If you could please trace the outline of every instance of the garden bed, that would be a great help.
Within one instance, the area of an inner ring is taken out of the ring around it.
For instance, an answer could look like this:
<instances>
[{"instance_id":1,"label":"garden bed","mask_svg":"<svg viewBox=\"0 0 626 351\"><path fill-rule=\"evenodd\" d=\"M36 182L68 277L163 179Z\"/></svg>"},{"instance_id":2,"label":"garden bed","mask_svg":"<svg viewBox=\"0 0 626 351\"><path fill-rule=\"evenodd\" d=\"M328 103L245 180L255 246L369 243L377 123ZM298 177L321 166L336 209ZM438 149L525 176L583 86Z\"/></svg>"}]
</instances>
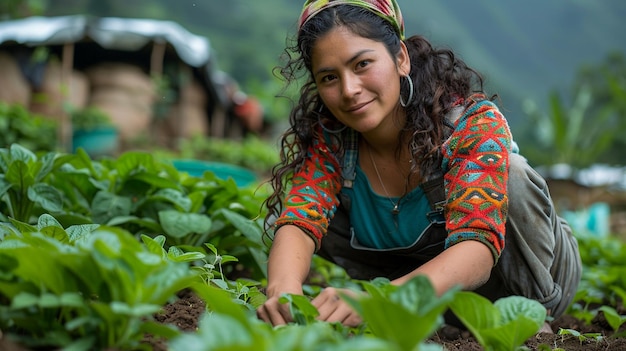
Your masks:
<instances>
[{"instance_id":1,"label":"garden bed","mask_svg":"<svg viewBox=\"0 0 626 351\"><path fill-rule=\"evenodd\" d=\"M607 337L614 333L600 313L593 321L592 325L587 325L583 322L569 315L562 316L551 323L553 333L539 333L526 341L525 345L531 350L554 350L558 348L569 351L621 351L626 350L626 338L615 338ZM192 293L184 293L179 300L166 306L163 311L157 318L160 322L172 324L186 331L193 332L198 328L198 319L205 309L205 303ZM453 327L444 327L431 337L432 342L444 345L447 351L479 351L483 350L482 346L472 337L468 331L462 331ZM584 335L579 338L573 335L558 335L559 329L568 329L575 330ZM153 346L155 351L167 351L166 345L156 340L149 341ZM590 336L595 333L599 333L603 337L597 339ZM626 331L626 324L620 330Z\"/></svg>"}]
</instances>

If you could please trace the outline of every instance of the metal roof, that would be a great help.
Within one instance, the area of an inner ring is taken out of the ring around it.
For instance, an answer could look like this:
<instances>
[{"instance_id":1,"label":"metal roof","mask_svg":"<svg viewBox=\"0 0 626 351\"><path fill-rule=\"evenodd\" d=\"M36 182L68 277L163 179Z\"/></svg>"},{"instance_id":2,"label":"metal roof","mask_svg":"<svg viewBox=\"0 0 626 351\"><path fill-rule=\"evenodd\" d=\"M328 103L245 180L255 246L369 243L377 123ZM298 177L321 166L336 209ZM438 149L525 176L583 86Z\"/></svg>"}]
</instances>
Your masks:
<instances>
[{"instance_id":1,"label":"metal roof","mask_svg":"<svg viewBox=\"0 0 626 351\"><path fill-rule=\"evenodd\" d=\"M10 42L14 42L28 46L58 45L77 42L89 38L104 48L131 51L138 50L150 42L171 44L182 61L191 66L198 67L208 64L211 59L212 54L209 40L205 37L193 34L175 22L162 20L108 17L94 17L81 15L54 17L31 17L22 19L0 22L0 45Z\"/></svg>"}]
</instances>

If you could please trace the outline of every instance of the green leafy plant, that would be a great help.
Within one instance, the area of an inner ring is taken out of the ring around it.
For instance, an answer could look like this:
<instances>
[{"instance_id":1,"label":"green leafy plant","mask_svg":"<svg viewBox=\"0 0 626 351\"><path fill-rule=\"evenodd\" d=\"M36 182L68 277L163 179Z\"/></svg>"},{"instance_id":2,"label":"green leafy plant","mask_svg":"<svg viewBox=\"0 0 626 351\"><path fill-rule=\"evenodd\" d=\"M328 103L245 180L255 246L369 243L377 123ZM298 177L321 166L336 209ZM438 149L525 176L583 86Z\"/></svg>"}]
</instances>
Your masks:
<instances>
[{"instance_id":1,"label":"green leafy plant","mask_svg":"<svg viewBox=\"0 0 626 351\"><path fill-rule=\"evenodd\" d=\"M30 112L23 106L16 104L8 104L4 102L0 102L0 145L4 147L17 143L21 145L25 148L34 152L48 152L57 149L57 123L52 119L41 116Z\"/></svg>"},{"instance_id":2,"label":"green leafy plant","mask_svg":"<svg viewBox=\"0 0 626 351\"><path fill-rule=\"evenodd\" d=\"M57 166L56 154L51 152L39 157L29 150L18 144L13 144L8 148L0 149L0 197L3 201L4 205L2 213L17 220L27 222L40 211L48 211L54 213L62 211L62 195L57 189L46 182L46 178Z\"/></svg>"},{"instance_id":3,"label":"green leafy plant","mask_svg":"<svg viewBox=\"0 0 626 351\"><path fill-rule=\"evenodd\" d=\"M621 239L614 236L599 238L583 235L577 235L583 267L583 275L577 292L572 303L568 308L567 313L581 320L587 324L591 324L593 320L600 311L599 307L605 305L616 306L626 300L626 265L624 261L626 254L626 246Z\"/></svg>"},{"instance_id":4,"label":"green leafy plant","mask_svg":"<svg viewBox=\"0 0 626 351\"><path fill-rule=\"evenodd\" d=\"M419 350L424 348L424 341L436 331L443 324L443 314L458 293L458 289L451 289L441 296L437 296L429 280L424 276L417 276L401 286L391 285L388 280L378 278L371 282L362 282L366 294L358 298L343 296L357 311L374 335L394 343L402 350Z\"/></svg>"},{"instance_id":5,"label":"green leafy plant","mask_svg":"<svg viewBox=\"0 0 626 351\"><path fill-rule=\"evenodd\" d=\"M563 336L561 337L570 336L575 337L581 344L586 341L592 340L593 341L600 341L604 338L603 337L601 333L582 333L574 329L565 329L561 328L557 334Z\"/></svg>"},{"instance_id":6,"label":"green leafy plant","mask_svg":"<svg viewBox=\"0 0 626 351\"><path fill-rule=\"evenodd\" d=\"M393 343L371 335L353 335L349 338L336 330L334 324L310 320L309 324L293 324L277 327L272 327L268 324L261 321L250 311L243 308L231 299L227 292L214 287L204 285L193 288L207 303L207 313L202 316L197 332L191 333L185 333L172 339L168 349L174 351L201 350L205 351L220 350L288 351L349 351L353 350L376 351L398 351L402 350ZM314 312L309 308L305 308L309 314ZM305 303L299 306L304 307Z\"/></svg>"},{"instance_id":7,"label":"green leafy plant","mask_svg":"<svg viewBox=\"0 0 626 351\"><path fill-rule=\"evenodd\" d=\"M502 298L493 303L484 297L472 292L459 292L449 307L486 350L511 351L517 350L530 337L539 331L546 318L546 310L539 302L520 296L513 296Z\"/></svg>"},{"instance_id":8,"label":"green leafy plant","mask_svg":"<svg viewBox=\"0 0 626 351\"><path fill-rule=\"evenodd\" d=\"M535 133L535 143L529 143L524 146L523 153L531 159L535 164L548 165L564 163L577 168L583 168L591 165L601 155L611 147L624 129L624 125L620 118L615 106L608 104L591 114L590 109L593 102L593 93L589 86L580 86L577 90L572 105L567 107L557 93L553 92L549 98L550 109L548 114L543 113L531 102L526 102L526 112L538 127L533 129Z\"/></svg>"},{"instance_id":9,"label":"green leafy plant","mask_svg":"<svg viewBox=\"0 0 626 351\"><path fill-rule=\"evenodd\" d=\"M63 164L51 177L49 183L63 194L68 206L58 218L63 224L84 223L95 223L122 228L138 236L144 234L151 237L162 234L166 240L163 247L176 246L185 247L189 251L197 251L207 253L205 243L219 247L221 252L239 258L241 264L249 268L254 279L265 277L266 246L263 242L260 219L260 204L263 194L250 189L240 189L232 179L224 180L207 171L202 177L196 177L177 171L170 162L157 160L152 154L145 152L127 152L114 159L92 160L83 150L78 150L75 155L68 155ZM229 273L234 267L226 264L225 268Z\"/></svg>"},{"instance_id":10,"label":"green leafy plant","mask_svg":"<svg viewBox=\"0 0 626 351\"><path fill-rule=\"evenodd\" d=\"M126 349L137 349L146 333L170 338L180 333L177 329L155 322L152 317L168 301L176 297L176 293L193 285L199 278L188 265L151 252L127 232L119 229L90 224L71 226L65 229L51 215L41 215L36 226L14 220L7 224L0 225L5 237L0 244L0 328L4 333L28 346L63 348L75 350L87 350L111 348Z\"/></svg>"},{"instance_id":11,"label":"green leafy plant","mask_svg":"<svg viewBox=\"0 0 626 351\"><path fill-rule=\"evenodd\" d=\"M77 109L71 112L71 116L72 126L74 131L79 130L87 131L96 129L104 127L108 128L114 126L110 117L110 116L100 109L96 107L88 107L81 109Z\"/></svg>"},{"instance_id":12,"label":"green leafy plant","mask_svg":"<svg viewBox=\"0 0 626 351\"><path fill-rule=\"evenodd\" d=\"M279 159L278 148L269 141L256 136L248 136L240 140L235 140L211 138L206 138L198 136L181 141L179 148L180 157L185 158L223 162L233 164L247 168L254 171L259 174L264 175L268 174L272 167L278 163Z\"/></svg>"},{"instance_id":13,"label":"green leafy plant","mask_svg":"<svg viewBox=\"0 0 626 351\"><path fill-rule=\"evenodd\" d=\"M615 332L614 336L626 335L626 332L621 333L617 333L619 329L626 321L626 315L620 315L614 307L604 305L606 306L600 306L599 310L603 312L604 316L611 327Z\"/></svg>"}]
</instances>

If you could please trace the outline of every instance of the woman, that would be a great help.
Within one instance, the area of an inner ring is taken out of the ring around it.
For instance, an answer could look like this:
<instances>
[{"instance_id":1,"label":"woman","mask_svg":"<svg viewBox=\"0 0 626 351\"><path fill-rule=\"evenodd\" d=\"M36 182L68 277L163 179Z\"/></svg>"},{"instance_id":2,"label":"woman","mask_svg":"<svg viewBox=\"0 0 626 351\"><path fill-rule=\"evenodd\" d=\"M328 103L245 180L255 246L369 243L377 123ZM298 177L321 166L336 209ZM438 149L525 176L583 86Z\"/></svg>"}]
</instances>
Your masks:
<instances>
[{"instance_id":1,"label":"woman","mask_svg":"<svg viewBox=\"0 0 626 351\"><path fill-rule=\"evenodd\" d=\"M271 182L275 192L265 201L270 211L267 221L274 234L268 265L267 302L256 311L260 318L276 326L292 321L287 306L277 302L282 293L300 294L315 253L343 266L354 279L390 278L392 284L401 284L420 274L429 277L438 295L455 286L478 292L492 300L509 295L521 295L540 301L554 318L563 313L572 300L580 278L581 268L577 245L567 224L556 215L545 183L516 152L506 120L493 102L483 92L481 76L448 50L435 49L425 38L416 35L405 40L401 12L395 0L308 0L304 5L295 46L288 50L290 60L281 72L293 80L303 68L308 79L290 116L290 127L282 137L282 161L274 170ZM339 296L339 289L325 288L312 302L320 312L319 319L354 326L362 320Z\"/></svg>"}]
</instances>

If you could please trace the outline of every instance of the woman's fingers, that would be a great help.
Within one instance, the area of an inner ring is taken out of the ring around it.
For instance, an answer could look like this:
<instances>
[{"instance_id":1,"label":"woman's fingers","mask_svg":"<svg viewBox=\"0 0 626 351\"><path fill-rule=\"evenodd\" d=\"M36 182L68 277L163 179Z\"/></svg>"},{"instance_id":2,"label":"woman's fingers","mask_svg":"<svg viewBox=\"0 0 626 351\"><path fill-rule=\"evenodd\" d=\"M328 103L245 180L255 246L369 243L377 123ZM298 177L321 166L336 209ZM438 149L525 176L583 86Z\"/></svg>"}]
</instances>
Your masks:
<instances>
[{"instance_id":1,"label":"woman's fingers","mask_svg":"<svg viewBox=\"0 0 626 351\"><path fill-rule=\"evenodd\" d=\"M271 298L262 305L257 309L257 316L262 320L273 325L273 326L282 325L286 324L292 321L291 315L288 308L287 304L281 304L278 300L278 298Z\"/></svg>"},{"instance_id":2,"label":"woman's fingers","mask_svg":"<svg viewBox=\"0 0 626 351\"><path fill-rule=\"evenodd\" d=\"M319 313L318 320L330 322L339 322L348 326L357 326L362 321L359 315L354 311L350 305L341 298L340 294L356 296L354 292L345 289L325 288L311 303L317 308Z\"/></svg>"},{"instance_id":3,"label":"woman's fingers","mask_svg":"<svg viewBox=\"0 0 626 351\"><path fill-rule=\"evenodd\" d=\"M362 323L361 317L354 311L350 305L341 298L341 294L345 294L353 297L357 297L357 293L346 289L326 288L316 297L311 302L313 306L317 309L319 313L318 320L329 322L339 322L347 326L355 327ZM287 324L293 321L288 304L282 304L277 297L272 297L257 309L257 314L258 318L275 326Z\"/></svg>"}]
</instances>

